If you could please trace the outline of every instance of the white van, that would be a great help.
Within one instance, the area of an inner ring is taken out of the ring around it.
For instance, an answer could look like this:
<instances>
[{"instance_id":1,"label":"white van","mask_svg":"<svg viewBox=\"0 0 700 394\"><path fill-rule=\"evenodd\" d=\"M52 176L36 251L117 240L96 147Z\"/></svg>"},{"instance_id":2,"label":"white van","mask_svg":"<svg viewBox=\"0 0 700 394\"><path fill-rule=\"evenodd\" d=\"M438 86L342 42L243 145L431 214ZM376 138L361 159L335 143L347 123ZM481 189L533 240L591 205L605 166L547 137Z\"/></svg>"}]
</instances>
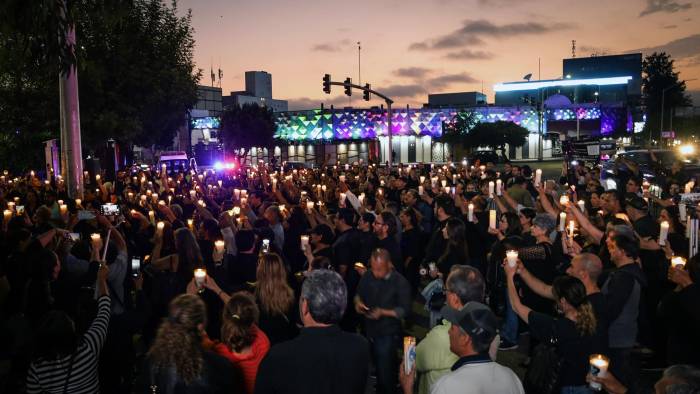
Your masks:
<instances>
[{"instance_id":1,"label":"white van","mask_svg":"<svg viewBox=\"0 0 700 394\"><path fill-rule=\"evenodd\" d=\"M186 152L180 151L167 151L161 153L160 157L157 164L156 170L160 171L163 165L166 165L167 173L173 173L186 172L192 169L196 170L196 163L194 158L188 159Z\"/></svg>"}]
</instances>

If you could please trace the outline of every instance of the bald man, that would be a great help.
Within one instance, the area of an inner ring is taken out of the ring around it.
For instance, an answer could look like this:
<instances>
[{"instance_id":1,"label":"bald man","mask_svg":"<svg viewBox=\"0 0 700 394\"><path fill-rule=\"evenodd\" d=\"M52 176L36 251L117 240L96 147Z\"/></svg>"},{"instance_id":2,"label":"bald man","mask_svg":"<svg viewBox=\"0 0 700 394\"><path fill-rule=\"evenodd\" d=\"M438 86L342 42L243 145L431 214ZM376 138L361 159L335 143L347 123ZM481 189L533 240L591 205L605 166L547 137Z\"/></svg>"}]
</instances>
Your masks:
<instances>
[{"instance_id":1,"label":"bald man","mask_svg":"<svg viewBox=\"0 0 700 394\"><path fill-rule=\"evenodd\" d=\"M590 253L582 253L573 258L569 267L566 272L569 276L577 278L583 283L586 289L587 298L593 307L597 322L596 335L600 337L599 345L601 352L607 349L607 342L608 322L604 319L605 303L605 298L597 284L599 278L602 272L603 268L602 262L597 255ZM529 288L542 297L555 300L551 285L546 284L533 275L519 262L519 266L517 272L521 278Z\"/></svg>"}]
</instances>

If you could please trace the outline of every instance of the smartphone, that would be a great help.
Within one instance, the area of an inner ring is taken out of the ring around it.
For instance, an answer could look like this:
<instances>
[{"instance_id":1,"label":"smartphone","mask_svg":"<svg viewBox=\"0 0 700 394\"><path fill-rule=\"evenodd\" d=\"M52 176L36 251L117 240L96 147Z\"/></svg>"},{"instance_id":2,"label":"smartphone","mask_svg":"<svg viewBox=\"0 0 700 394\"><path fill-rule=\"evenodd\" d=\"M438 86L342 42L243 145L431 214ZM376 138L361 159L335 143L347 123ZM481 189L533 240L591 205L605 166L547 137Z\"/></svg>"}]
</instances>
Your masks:
<instances>
[{"instance_id":1,"label":"smartphone","mask_svg":"<svg viewBox=\"0 0 700 394\"><path fill-rule=\"evenodd\" d=\"M265 253L269 253L269 249L270 241L269 239L263 239L262 244L262 252Z\"/></svg>"},{"instance_id":2,"label":"smartphone","mask_svg":"<svg viewBox=\"0 0 700 394\"><path fill-rule=\"evenodd\" d=\"M139 275L141 264L141 259L137 257L133 257L131 261L131 265L132 275L133 277L137 277Z\"/></svg>"},{"instance_id":3,"label":"smartphone","mask_svg":"<svg viewBox=\"0 0 700 394\"><path fill-rule=\"evenodd\" d=\"M119 207L118 205L110 204L106 204L101 206L101 211L102 215L107 216L111 216L118 215L119 213Z\"/></svg>"},{"instance_id":4,"label":"smartphone","mask_svg":"<svg viewBox=\"0 0 700 394\"><path fill-rule=\"evenodd\" d=\"M76 242L80 240L80 234L78 233L69 233L69 235L70 239L74 242Z\"/></svg>"}]
</instances>

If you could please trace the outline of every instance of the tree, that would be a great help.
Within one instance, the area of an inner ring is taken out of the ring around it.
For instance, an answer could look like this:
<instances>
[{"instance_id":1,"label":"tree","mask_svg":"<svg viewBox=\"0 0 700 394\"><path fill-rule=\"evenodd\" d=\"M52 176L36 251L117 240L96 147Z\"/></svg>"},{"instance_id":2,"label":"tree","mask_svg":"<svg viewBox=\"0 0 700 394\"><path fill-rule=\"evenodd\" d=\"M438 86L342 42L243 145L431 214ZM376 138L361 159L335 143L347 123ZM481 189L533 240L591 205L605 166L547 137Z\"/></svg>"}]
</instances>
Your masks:
<instances>
[{"instance_id":1,"label":"tree","mask_svg":"<svg viewBox=\"0 0 700 394\"><path fill-rule=\"evenodd\" d=\"M455 115L451 122L445 122L443 125L443 130L442 141L454 144L460 143L464 144L464 138L478 123L475 112L469 111L461 111Z\"/></svg>"},{"instance_id":2,"label":"tree","mask_svg":"<svg viewBox=\"0 0 700 394\"><path fill-rule=\"evenodd\" d=\"M228 108L223 112L221 122L221 134L227 150L235 152L238 155L241 162L245 162L249 150L254 147L260 147L271 148L274 143L274 133L276 128L272 110L267 107L254 104L246 104L242 106L233 106L233 108Z\"/></svg>"},{"instance_id":3,"label":"tree","mask_svg":"<svg viewBox=\"0 0 700 394\"><path fill-rule=\"evenodd\" d=\"M679 80L679 73L674 71L674 62L669 55L663 52L659 53L654 52L653 54L646 56L642 63L642 98L647 117L645 126L641 137L648 142L650 133L654 139L659 139L659 132L668 129L671 114L674 107L686 106L690 104L690 98L684 93L686 89L685 81ZM664 121L661 125L662 97L664 106L663 117Z\"/></svg>"},{"instance_id":4,"label":"tree","mask_svg":"<svg viewBox=\"0 0 700 394\"><path fill-rule=\"evenodd\" d=\"M500 150L502 157L507 158L505 154L505 145L514 146L520 146L524 144L529 133L527 129L510 121L497 121L492 123L478 123L465 137L463 141L464 145L471 148L477 148L482 146L486 146L496 150Z\"/></svg>"},{"instance_id":5,"label":"tree","mask_svg":"<svg viewBox=\"0 0 700 394\"><path fill-rule=\"evenodd\" d=\"M109 0L101 1L77 0L68 2L70 6L65 16L57 11L60 0L5 0L0 11L0 112L0 141L10 143L0 148L0 163L10 162L18 168L38 167L43 160L40 141L59 136L59 118L58 71L76 60L78 65L82 139L85 153L104 147L107 138L114 138L127 150L133 145L166 147L171 145L178 128L186 124L186 112L197 101L196 86L202 71L196 70L193 60L194 39L190 11L179 17L176 1L167 5L160 0ZM74 59L59 38L69 23L75 23L78 43ZM18 149L30 153L19 158L7 156Z\"/></svg>"}]
</instances>

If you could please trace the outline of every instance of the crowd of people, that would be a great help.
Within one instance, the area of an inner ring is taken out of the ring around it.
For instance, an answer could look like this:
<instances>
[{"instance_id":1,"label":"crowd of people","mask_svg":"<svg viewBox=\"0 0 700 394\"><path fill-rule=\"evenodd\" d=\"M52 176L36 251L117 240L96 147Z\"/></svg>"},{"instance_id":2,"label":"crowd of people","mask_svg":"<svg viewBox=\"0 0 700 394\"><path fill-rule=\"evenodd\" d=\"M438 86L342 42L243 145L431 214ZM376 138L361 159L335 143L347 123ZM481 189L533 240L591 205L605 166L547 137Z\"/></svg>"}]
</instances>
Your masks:
<instances>
[{"instance_id":1,"label":"crowd of people","mask_svg":"<svg viewBox=\"0 0 700 394\"><path fill-rule=\"evenodd\" d=\"M598 167L564 163L561 176L546 180L540 171L506 162L501 169L490 163L459 163L380 166L361 162L294 169L258 163L232 171L181 171L165 166L153 169L127 168L113 176L85 172L83 198L70 198L62 177L32 172L16 177L6 171L0 179L0 206L3 210L0 264L1 391L36 393L438 393L591 393L596 389L614 393L700 393L700 258L689 245L688 217L698 217L700 206L680 199L689 181L680 165L652 186L632 171L616 173L619 190L602 188ZM526 356L521 371L498 360L514 349ZM644 383L643 371L666 369L653 387ZM419 326L428 330L413 349L407 345Z\"/></svg>"}]
</instances>

